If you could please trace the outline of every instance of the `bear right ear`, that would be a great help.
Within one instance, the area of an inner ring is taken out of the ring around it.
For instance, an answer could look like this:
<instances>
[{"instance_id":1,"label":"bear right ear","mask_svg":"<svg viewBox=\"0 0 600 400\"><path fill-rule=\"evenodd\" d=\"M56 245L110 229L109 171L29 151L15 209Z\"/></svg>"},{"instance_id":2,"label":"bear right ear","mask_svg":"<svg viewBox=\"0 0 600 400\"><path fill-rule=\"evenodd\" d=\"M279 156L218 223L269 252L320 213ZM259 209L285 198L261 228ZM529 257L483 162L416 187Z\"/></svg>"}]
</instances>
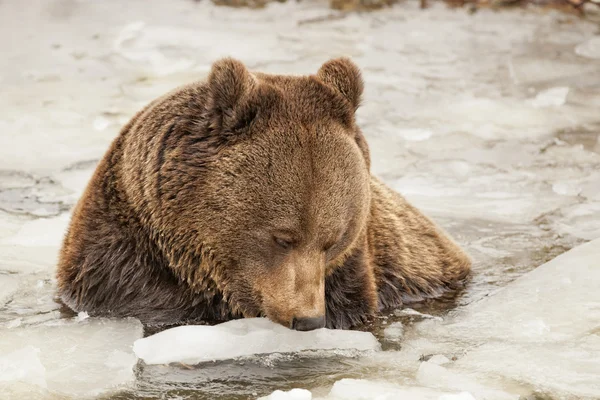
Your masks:
<instances>
[{"instance_id":1,"label":"bear right ear","mask_svg":"<svg viewBox=\"0 0 600 400\"><path fill-rule=\"evenodd\" d=\"M357 110L359 106L364 86L359 68L348 58L337 58L329 61L322 65L316 76L323 82L340 92L353 108L353 112Z\"/></svg>"},{"instance_id":2,"label":"bear right ear","mask_svg":"<svg viewBox=\"0 0 600 400\"><path fill-rule=\"evenodd\" d=\"M208 97L208 111L214 128L223 129L232 129L238 124L240 120L246 120L247 116L241 115L247 113L246 107L244 107L249 95L256 84L255 79L241 62L232 58L224 58L214 63L208 78L209 99Z\"/></svg>"}]
</instances>

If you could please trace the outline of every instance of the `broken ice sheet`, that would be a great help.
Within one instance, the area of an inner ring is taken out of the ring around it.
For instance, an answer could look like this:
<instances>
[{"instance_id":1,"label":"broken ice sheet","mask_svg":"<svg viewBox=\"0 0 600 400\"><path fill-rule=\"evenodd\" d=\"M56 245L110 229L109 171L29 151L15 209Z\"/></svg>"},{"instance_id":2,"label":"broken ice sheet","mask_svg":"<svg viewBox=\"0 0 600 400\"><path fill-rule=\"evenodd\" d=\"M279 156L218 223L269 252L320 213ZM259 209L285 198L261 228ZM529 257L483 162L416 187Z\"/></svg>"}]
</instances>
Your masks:
<instances>
[{"instance_id":1,"label":"broken ice sheet","mask_svg":"<svg viewBox=\"0 0 600 400\"><path fill-rule=\"evenodd\" d=\"M474 400L473 396L465 392L449 392L419 387L403 386L385 382L354 379L342 379L334 384L329 394L325 399L332 400L342 399L347 400L365 400L380 399L385 400L400 399L423 400Z\"/></svg>"},{"instance_id":2,"label":"broken ice sheet","mask_svg":"<svg viewBox=\"0 0 600 400\"><path fill-rule=\"evenodd\" d=\"M431 320L426 320L416 325L412 338L404 343L405 348L424 353L431 351L446 353L463 354L452 367L453 373L467 374L479 380L493 377L558 395L597 398L600 394L600 338L597 333L600 322L600 292L597 287L600 280L600 239L596 239L559 256L518 279L496 293L467 307L442 323ZM456 382L455 378L447 382Z\"/></svg>"},{"instance_id":3,"label":"broken ice sheet","mask_svg":"<svg viewBox=\"0 0 600 400\"><path fill-rule=\"evenodd\" d=\"M261 400L312 400L312 393L305 389L298 389L296 388L289 391L285 391L277 390L272 393L268 396L258 399Z\"/></svg>"},{"instance_id":4,"label":"broken ice sheet","mask_svg":"<svg viewBox=\"0 0 600 400\"><path fill-rule=\"evenodd\" d=\"M404 332L404 328L402 322L398 321L394 322L384 329L384 335L385 339L392 341L399 341L402 339Z\"/></svg>"},{"instance_id":5,"label":"broken ice sheet","mask_svg":"<svg viewBox=\"0 0 600 400\"><path fill-rule=\"evenodd\" d=\"M596 36L591 38L575 47L575 53L580 56L592 59L600 59L600 37Z\"/></svg>"},{"instance_id":6,"label":"broken ice sheet","mask_svg":"<svg viewBox=\"0 0 600 400\"><path fill-rule=\"evenodd\" d=\"M17 290L18 286L18 282L16 278L9 275L0 275L0 308Z\"/></svg>"},{"instance_id":7,"label":"broken ice sheet","mask_svg":"<svg viewBox=\"0 0 600 400\"><path fill-rule=\"evenodd\" d=\"M50 322L40 325L0 330L0 393L9 393L16 398L25 398L26 394L33 398L32 393L49 392L57 395L77 398L95 396L134 381L133 367L137 364L137 360L131 349L132 343L142 336L142 324L134 319L124 320L88 319L81 322L74 320L62 320Z\"/></svg>"},{"instance_id":8,"label":"broken ice sheet","mask_svg":"<svg viewBox=\"0 0 600 400\"><path fill-rule=\"evenodd\" d=\"M135 354L147 364L164 364L178 362L189 364L196 364L207 361L230 359L258 354L300 352L306 350L335 350L339 349L378 350L380 345L376 338L369 332L321 329L308 332L302 332L291 330L264 318L246 318L227 322L214 326L182 326L166 330L149 337L137 340L133 347Z\"/></svg>"},{"instance_id":9,"label":"broken ice sheet","mask_svg":"<svg viewBox=\"0 0 600 400\"><path fill-rule=\"evenodd\" d=\"M564 105L566 102L567 96L569 92L569 87L555 87L539 92L530 104L537 108L556 107Z\"/></svg>"},{"instance_id":10,"label":"broken ice sheet","mask_svg":"<svg viewBox=\"0 0 600 400\"><path fill-rule=\"evenodd\" d=\"M324 397L314 397L310 391L299 389L293 389L286 392L278 390L268 396L260 398L260 400L392 400L399 399L422 400L476 400L469 392L449 392L419 387L403 386L385 382L360 379L342 379L335 382L328 395Z\"/></svg>"},{"instance_id":11,"label":"broken ice sheet","mask_svg":"<svg viewBox=\"0 0 600 400\"><path fill-rule=\"evenodd\" d=\"M440 321L442 321L442 318L437 316L433 316L428 314L424 314L413 309L407 307L405 308L399 309L394 311L395 316L411 316L418 317L424 319L430 319Z\"/></svg>"}]
</instances>

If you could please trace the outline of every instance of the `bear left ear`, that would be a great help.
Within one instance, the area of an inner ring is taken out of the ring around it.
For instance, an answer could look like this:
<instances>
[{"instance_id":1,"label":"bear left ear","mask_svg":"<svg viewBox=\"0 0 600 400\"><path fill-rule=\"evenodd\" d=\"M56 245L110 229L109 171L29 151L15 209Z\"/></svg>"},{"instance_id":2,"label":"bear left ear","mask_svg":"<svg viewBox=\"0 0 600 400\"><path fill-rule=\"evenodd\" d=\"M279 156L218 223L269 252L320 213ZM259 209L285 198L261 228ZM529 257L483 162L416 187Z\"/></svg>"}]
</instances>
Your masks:
<instances>
[{"instance_id":1,"label":"bear left ear","mask_svg":"<svg viewBox=\"0 0 600 400\"><path fill-rule=\"evenodd\" d=\"M213 128L222 129L234 129L242 122L247 122L248 116L247 103L250 95L256 85L255 79L241 62L232 58L224 58L214 63L208 78L208 87L209 91L208 106L208 110L213 121Z\"/></svg>"},{"instance_id":2,"label":"bear left ear","mask_svg":"<svg viewBox=\"0 0 600 400\"><path fill-rule=\"evenodd\" d=\"M341 93L348 101L355 111L358 109L363 91L364 85L359 68L348 58L337 58L329 61L322 65L317 74L317 77L326 84L332 87Z\"/></svg>"}]
</instances>

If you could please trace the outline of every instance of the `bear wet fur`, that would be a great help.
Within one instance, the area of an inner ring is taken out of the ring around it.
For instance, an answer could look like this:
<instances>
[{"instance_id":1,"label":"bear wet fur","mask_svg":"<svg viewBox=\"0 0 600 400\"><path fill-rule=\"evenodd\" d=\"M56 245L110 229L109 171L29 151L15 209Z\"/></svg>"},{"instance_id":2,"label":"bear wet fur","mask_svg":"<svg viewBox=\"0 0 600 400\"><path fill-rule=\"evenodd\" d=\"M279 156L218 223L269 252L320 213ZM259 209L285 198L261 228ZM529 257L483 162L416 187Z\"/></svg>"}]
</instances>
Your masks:
<instances>
[{"instance_id":1,"label":"bear wet fur","mask_svg":"<svg viewBox=\"0 0 600 400\"><path fill-rule=\"evenodd\" d=\"M291 328L296 320L325 316L329 328L348 328L363 322L379 310L435 296L460 286L470 271L470 259L441 229L371 174L368 144L354 120L364 86L358 69L349 59L335 59L324 64L316 75L296 77L249 72L238 60L223 59L214 64L207 80L182 87L150 103L124 127L103 158L76 207L60 253L57 275L59 296L71 309L99 316L136 317L148 325L174 324L201 320L214 322L243 317L264 316Z\"/></svg>"}]
</instances>

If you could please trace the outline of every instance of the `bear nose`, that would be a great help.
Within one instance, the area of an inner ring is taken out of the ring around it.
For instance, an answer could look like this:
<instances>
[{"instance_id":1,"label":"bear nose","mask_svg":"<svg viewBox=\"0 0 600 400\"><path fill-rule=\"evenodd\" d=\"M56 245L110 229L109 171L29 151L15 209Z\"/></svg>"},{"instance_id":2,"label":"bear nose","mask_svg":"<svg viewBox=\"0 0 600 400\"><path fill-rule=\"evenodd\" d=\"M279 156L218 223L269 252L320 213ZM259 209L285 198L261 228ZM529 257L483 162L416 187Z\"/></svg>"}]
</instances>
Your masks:
<instances>
[{"instance_id":1,"label":"bear nose","mask_svg":"<svg viewBox=\"0 0 600 400\"><path fill-rule=\"evenodd\" d=\"M303 318L294 318L292 322L292 329L299 331L309 331L321 328L324 328L326 323L326 319L325 315L317 317Z\"/></svg>"}]
</instances>

